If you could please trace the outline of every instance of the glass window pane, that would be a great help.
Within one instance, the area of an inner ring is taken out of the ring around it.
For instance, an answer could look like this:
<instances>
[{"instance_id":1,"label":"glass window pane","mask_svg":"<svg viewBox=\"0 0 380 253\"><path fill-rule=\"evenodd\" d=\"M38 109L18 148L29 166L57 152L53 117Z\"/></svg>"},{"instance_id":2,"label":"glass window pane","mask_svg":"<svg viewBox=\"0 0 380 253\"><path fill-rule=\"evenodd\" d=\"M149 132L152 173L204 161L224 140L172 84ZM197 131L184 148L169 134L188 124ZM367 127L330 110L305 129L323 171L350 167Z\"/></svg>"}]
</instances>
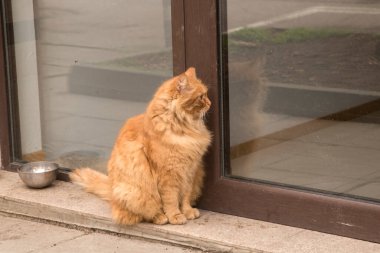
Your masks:
<instances>
[{"instance_id":1,"label":"glass window pane","mask_svg":"<svg viewBox=\"0 0 380 253\"><path fill-rule=\"evenodd\" d=\"M127 118L143 112L155 89L163 80L172 75L170 0L157 1L153 0L144 1L132 0L85 0L81 1L67 0L14 0L12 4L13 11L20 114L23 159L28 160L56 160L61 166L68 167L90 166L100 170L105 170L107 160L119 130Z\"/></svg>"},{"instance_id":2,"label":"glass window pane","mask_svg":"<svg viewBox=\"0 0 380 253\"><path fill-rule=\"evenodd\" d=\"M257 180L296 187L347 195L380 201L380 100L380 4L375 1L288 1L236 0L227 2L227 28L225 28L228 39L224 41L228 57L223 63L227 66L229 79L230 157L231 168L224 173L229 176L250 180Z\"/></svg>"}]
</instances>

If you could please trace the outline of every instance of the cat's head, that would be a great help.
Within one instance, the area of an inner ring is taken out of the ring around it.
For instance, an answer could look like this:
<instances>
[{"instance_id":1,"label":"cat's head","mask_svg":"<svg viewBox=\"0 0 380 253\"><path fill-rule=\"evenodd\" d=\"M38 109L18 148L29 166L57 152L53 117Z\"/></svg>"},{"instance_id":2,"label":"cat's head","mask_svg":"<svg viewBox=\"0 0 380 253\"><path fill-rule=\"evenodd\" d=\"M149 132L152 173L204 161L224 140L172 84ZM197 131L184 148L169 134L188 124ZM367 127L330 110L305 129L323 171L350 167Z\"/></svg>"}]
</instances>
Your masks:
<instances>
[{"instance_id":1,"label":"cat's head","mask_svg":"<svg viewBox=\"0 0 380 253\"><path fill-rule=\"evenodd\" d=\"M165 82L161 88L157 92L156 96L163 96L167 98L170 104L168 108L178 115L185 117L190 117L194 119L198 119L203 118L207 111L210 109L211 103L207 95L208 88L197 78L195 68L190 67L187 71Z\"/></svg>"}]
</instances>

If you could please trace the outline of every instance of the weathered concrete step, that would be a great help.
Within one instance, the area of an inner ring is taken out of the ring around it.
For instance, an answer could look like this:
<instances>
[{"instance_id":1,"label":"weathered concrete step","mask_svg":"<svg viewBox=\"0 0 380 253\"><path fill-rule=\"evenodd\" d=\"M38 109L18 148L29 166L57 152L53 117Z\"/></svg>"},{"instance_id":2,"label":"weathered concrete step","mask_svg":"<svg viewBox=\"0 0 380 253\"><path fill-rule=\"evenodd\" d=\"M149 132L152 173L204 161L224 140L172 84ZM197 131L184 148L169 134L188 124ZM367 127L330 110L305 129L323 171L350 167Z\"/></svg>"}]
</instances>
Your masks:
<instances>
[{"instance_id":1,"label":"weathered concrete step","mask_svg":"<svg viewBox=\"0 0 380 253\"><path fill-rule=\"evenodd\" d=\"M56 181L52 187L39 190L29 189L22 183L17 174L0 170L0 212L10 213L32 217L40 219L91 228L162 241L211 251L222 252L289 252L297 253L314 252L334 252L338 253L359 252L371 253L380 252L380 244L376 244L342 237L259 221L205 211L200 212L202 216L198 219L181 226L169 225L161 226L143 223L133 226L120 226L113 223L111 219L109 207L107 203L90 194L84 192L77 186L66 182Z\"/></svg>"}]
</instances>

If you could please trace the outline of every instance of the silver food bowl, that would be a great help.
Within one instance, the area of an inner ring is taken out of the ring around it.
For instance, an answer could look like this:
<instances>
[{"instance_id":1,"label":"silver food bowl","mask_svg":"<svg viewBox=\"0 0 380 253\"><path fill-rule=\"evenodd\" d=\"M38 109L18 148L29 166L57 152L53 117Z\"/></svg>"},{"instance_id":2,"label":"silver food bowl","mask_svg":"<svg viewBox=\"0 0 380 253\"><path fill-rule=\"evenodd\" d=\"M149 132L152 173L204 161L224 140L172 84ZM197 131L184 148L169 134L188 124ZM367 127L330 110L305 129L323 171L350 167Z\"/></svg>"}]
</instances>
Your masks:
<instances>
[{"instance_id":1,"label":"silver food bowl","mask_svg":"<svg viewBox=\"0 0 380 253\"><path fill-rule=\"evenodd\" d=\"M28 186L32 188L43 188L51 185L56 178L57 168L58 170L58 165L52 162L42 161L40 162L33 162L27 163L18 168L18 173L23 182Z\"/></svg>"}]
</instances>

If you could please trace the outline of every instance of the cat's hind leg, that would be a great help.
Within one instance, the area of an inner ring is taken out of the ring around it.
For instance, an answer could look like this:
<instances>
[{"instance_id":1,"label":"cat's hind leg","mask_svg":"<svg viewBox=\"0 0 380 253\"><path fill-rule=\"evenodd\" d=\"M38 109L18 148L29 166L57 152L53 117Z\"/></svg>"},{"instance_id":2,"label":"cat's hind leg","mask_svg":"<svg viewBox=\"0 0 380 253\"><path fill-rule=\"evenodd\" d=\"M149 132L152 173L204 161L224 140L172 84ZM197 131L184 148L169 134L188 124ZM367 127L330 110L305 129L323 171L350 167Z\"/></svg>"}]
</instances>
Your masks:
<instances>
[{"instance_id":1,"label":"cat's hind leg","mask_svg":"<svg viewBox=\"0 0 380 253\"><path fill-rule=\"evenodd\" d=\"M143 219L144 218L140 215L138 215L133 213L127 209L122 207L119 203L113 202L111 203L112 215L112 216L115 221L120 224L127 225L133 225L138 223L142 221Z\"/></svg>"},{"instance_id":2,"label":"cat's hind leg","mask_svg":"<svg viewBox=\"0 0 380 253\"><path fill-rule=\"evenodd\" d=\"M142 216L145 221L153 222L157 224L163 224L167 223L167 219L162 210L161 199L157 189L157 180L144 153L142 145L136 142L128 142L128 152L124 155L119 156L119 159L110 163L113 181L112 194L112 199L117 202L133 213Z\"/></svg>"},{"instance_id":3,"label":"cat's hind leg","mask_svg":"<svg viewBox=\"0 0 380 253\"><path fill-rule=\"evenodd\" d=\"M137 214L143 218L143 220L157 224L167 224L168 220L164 213L163 213L159 199L151 194L147 189L143 188L139 185L126 183L119 183L114 186L113 197L114 200L117 200L118 203L131 213Z\"/></svg>"}]
</instances>

